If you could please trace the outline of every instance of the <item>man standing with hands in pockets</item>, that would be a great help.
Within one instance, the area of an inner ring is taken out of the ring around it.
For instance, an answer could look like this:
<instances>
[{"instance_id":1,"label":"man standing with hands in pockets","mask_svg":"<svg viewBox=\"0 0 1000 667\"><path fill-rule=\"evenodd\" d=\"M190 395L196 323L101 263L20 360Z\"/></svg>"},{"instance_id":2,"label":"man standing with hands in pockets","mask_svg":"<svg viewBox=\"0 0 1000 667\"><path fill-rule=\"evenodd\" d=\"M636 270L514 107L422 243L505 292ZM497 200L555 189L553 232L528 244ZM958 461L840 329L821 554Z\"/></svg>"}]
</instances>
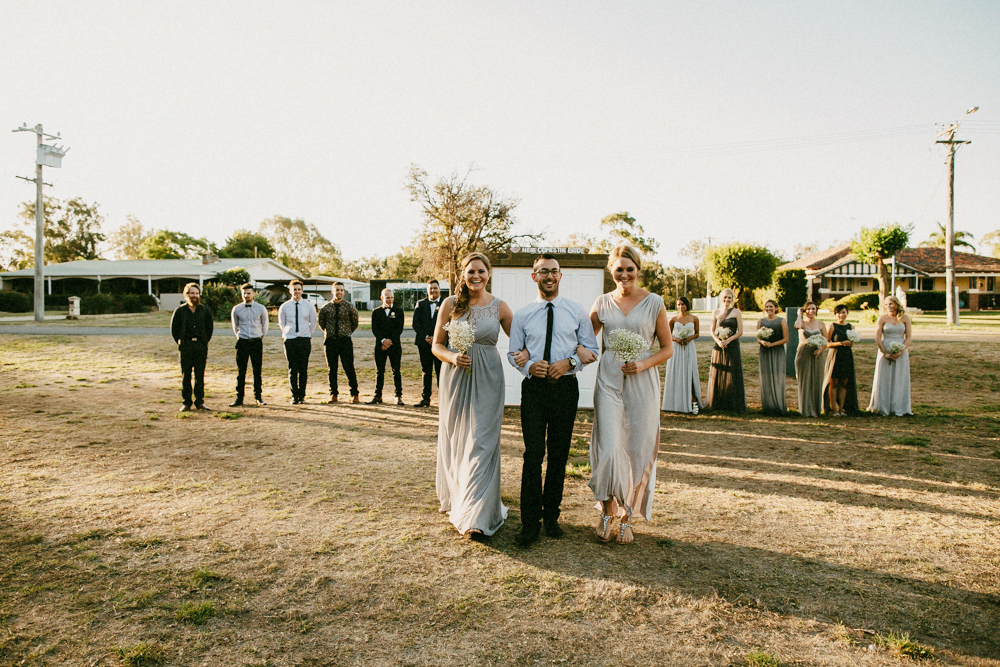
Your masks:
<instances>
[{"instance_id":1,"label":"man standing with hands in pockets","mask_svg":"<svg viewBox=\"0 0 1000 667\"><path fill-rule=\"evenodd\" d=\"M548 537L557 538L564 534L558 520L563 492L565 471L579 397L579 389L576 374L583 366L596 360L599 350L589 315L580 304L558 295L562 275L558 262L552 255L543 254L534 261L532 276L538 287L537 299L515 312L511 326L509 362L526 376L521 388L521 424L525 444L520 502L522 527L514 540L523 547L538 539L542 522ZM543 488L541 470L547 449L548 463ZM528 352L526 363L515 351Z\"/></svg>"},{"instance_id":2,"label":"man standing with hands in pockets","mask_svg":"<svg viewBox=\"0 0 1000 667\"><path fill-rule=\"evenodd\" d=\"M293 298L280 305L278 319L284 342L285 354L288 364L290 389L292 394L291 405L301 404L305 402L309 358L311 351L311 335L317 324L317 314L315 308L308 300L302 299L303 285L299 280L293 280L288 284Z\"/></svg>"},{"instance_id":3,"label":"man standing with hands in pockets","mask_svg":"<svg viewBox=\"0 0 1000 667\"><path fill-rule=\"evenodd\" d=\"M244 400L246 372L249 361L252 366L254 396L257 405L265 405L262 396L262 366L263 338L267 333L269 326L268 310L265 306L255 301L255 292L251 283L246 283L241 286L242 303L234 306L231 312L231 319L233 331L237 338L236 347L236 357L238 372L236 387L236 400L228 407L238 407L243 405Z\"/></svg>"}]
</instances>

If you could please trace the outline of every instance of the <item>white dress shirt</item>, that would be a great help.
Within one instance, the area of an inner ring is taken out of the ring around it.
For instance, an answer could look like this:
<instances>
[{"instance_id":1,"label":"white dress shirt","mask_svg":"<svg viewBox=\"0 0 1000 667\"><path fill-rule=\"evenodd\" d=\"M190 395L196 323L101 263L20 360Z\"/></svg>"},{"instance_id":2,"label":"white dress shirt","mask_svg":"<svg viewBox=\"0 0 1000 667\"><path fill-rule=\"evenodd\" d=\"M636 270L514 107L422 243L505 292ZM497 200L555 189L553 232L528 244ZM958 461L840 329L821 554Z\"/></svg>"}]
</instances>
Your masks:
<instances>
[{"instance_id":1,"label":"white dress shirt","mask_svg":"<svg viewBox=\"0 0 1000 667\"><path fill-rule=\"evenodd\" d=\"M553 303L553 326L550 356L550 364L567 358L575 360L577 368L568 370L565 374L573 374L582 368L575 348L581 344L596 355L600 352L588 312L577 302L557 296L550 303L539 296L536 300L524 306L514 314L510 330L509 363L527 377L531 365L543 359L547 326L547 304ZM529 353L529 361L522 367L518 367L511 355L525 348Z\"/></svg>"},{"instance_id":2,"label":"white dress shirt","mask_svg":"<svg viewBox=\"0 0 1000 667\"><path fill-rule=\"evenodd\" d=\"M233 307L231 317L233 332L238 338L245 339L261 338L266 335L269 327L269 322L267 308L258 302L254 301L249 306L243 302Z\"/></svg>"},{"instance_id":3,"label":"white dress shirt","mask_svg":"<svg viewBox=\"0 0 1000 667\"><path fill-rule=\"evenodd\" d=\"M312 303L303 298L298 301L291 299L281 305L279 309L278 320L284 339L304 337L311 337L313 331L317 325L317 313ZM298 319L296 322L296 304L298 304Z\"/></svg>"}]
</instances>

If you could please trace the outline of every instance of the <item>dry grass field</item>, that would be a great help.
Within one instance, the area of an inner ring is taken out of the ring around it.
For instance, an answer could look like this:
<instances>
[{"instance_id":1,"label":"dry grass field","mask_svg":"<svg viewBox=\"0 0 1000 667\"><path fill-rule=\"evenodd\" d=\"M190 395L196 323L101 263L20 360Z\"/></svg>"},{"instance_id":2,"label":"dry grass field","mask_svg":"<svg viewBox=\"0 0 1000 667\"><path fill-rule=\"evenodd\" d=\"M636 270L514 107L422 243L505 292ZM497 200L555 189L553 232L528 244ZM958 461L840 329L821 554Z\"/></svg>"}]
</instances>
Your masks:
<instances>
[{"instance_id":1,"label":"dry grass field","mask_svg":"<svg viewBox=\"0 0 1000 667\"><path fill-rule=\"evenodd\" d=\"M496 536L482 545L459 537L437 510L434 487L437 411L393 406L323 405L325 371L321 348L314 344L309 404L288 406L280 341L266 340L266 407L228 410L234 374L231 338L213 341L208 372L210 414L177 414L180 399L176 355L169 341L153 337L4 336L0 343L0 665L207 665L258 666L383 665L911 665L1000 665L1000 351L994 344L920 344L912 355L915 417L826 419L664 415L653 521L639 524L634 545L599 544L591 535L597 515L586 486L590 412L580 411L563 512L566 537L516 547L521 446L517 409L507 410L503 431L503 494L512 516ZM862 404L867 404L873 356L871 343L857 347ZM749 403L757 406L755 344L744 346ZM418 401L418 362L407 345L406 403ZM361 356L363 393L372 391L374 371L370 350Z\"/></svg>"}]
</instances>

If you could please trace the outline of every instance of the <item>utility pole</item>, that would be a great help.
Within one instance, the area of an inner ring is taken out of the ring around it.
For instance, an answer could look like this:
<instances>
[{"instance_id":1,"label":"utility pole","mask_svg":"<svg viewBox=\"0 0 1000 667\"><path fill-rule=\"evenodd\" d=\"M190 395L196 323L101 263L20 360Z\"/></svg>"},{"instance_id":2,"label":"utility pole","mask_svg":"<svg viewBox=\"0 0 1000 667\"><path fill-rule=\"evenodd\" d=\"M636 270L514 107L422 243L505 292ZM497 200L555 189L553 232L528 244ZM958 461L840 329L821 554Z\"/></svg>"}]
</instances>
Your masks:
<instances>
[{"instance_id":1,"label":"utility pole","mask_svg":"<svg viewBox=\"0 0 1000 667\"><path fill-rule=\"evenodd\" d=\"M61 135L44 135L42 125L38 124L33 128L28 128L25 123L20 127L12 132L35 132L37 140L35 172L35 179L20 176L16 177L36 184L35 225L34 264L34 319L38 322L44 321L44 211L43 186L52 184L42 182L42 166L61 167L61 159L69 149L59 146L43 144L43 139L60 140Z\"/></svg>"},{"instance_id":2,"label":"utility pole","mask_svg":"<svg viewBox=\"0 0 1000 667\"><path fill-rule=\"evenodd\" d=\"M936 143L948 145L949 151L947 161L949 169L949 212L946 230L945 251L946 289L946 312L948 325L956 325L960 324L959 305L957 301L953 243L954 239L954 192L955 170L955 155L959 145L971 143L967 140L958 140L954 138L955 133L960 126L961 120L950 125L943 131L937 135L938 139ZM966 111L966 115L976 112L979 107L973 107Z\"/></svg>"}]
</instances>

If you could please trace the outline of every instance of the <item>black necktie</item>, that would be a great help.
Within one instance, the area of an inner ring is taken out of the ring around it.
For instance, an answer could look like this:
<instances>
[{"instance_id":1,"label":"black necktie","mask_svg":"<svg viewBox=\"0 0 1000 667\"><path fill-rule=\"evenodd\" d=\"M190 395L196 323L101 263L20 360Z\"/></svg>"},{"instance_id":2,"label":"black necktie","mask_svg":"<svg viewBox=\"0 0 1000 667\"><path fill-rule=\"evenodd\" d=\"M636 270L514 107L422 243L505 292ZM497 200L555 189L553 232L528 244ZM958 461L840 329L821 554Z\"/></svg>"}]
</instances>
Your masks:
<instances>
[{"instance_id":1,"label":"black necktie","mask_svg":"<svg viewBox=\"0 0 1000 667\"><path fill-rule=\"evenodd\" d=\"M543 360L550 363L554 316L554 307L551 302L547 304L547 318L545 342Z\"/></svg>"},{"instance_id":2,"label":"black necktie","mask_svg":"<svg viewBox=\"0 0 1000 667\"><path fill-rule=\"evenodd\" d=\"M339 304L334 304L334 313L333 336L335 337L339 336Z\"/></svg>"},{"instance_id":3,"label":"black necktie","mask_svg":"<svg viewBox=\"0 0 1000 667\"><path fill-rule=\"evenodd\" d=\"M299 331L299 303L297 300L295 303L295 330L297 334Z\"/></svg>"}]
</instances>

